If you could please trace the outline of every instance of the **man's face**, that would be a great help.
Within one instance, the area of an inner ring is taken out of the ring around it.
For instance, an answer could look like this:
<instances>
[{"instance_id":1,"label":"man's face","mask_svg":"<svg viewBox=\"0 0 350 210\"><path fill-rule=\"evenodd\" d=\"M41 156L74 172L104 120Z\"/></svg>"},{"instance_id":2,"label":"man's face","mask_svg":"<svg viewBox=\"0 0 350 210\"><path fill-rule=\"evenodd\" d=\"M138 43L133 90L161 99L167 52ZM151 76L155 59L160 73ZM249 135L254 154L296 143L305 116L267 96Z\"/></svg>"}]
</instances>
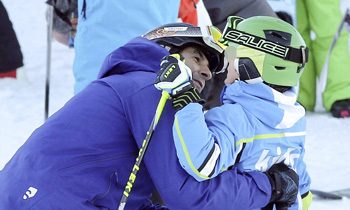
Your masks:
<instances>
[{"instance_id":1,"label":"man's face","mask_svg":"<svg viewBox=\"0 0 350 210\"><path fill-rule=\"evenodd\" d=\"M192 71L193 75L192 79L195 86L200 93L203 89L205 85L205 81L209 80L212 76L211 72L209 68L209 62L206 57L199 48L195 47L187 47L185 48L179 52L185 59L185 63Z\"/></svg>"}]
</instances>

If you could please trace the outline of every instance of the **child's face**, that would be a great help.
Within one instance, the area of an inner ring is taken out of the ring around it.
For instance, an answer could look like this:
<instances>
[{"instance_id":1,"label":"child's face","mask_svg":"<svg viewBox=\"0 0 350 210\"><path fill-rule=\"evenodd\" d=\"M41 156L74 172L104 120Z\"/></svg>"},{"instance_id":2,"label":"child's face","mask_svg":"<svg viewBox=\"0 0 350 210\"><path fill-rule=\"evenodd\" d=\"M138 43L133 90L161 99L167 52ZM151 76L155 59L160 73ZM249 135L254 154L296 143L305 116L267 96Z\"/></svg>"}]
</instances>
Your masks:
<instances>
[{"instance_id":1,"label":"child's face","mask_svg":"<svg viewBox=\"0 0 350 210\"><path fill-rule=\"evenodd\" d=\"M235 68L234 63L234 62L236 58L236 49L233 47L228 47L225 51L225 56L228 61L227 73L227 77L224 82L226 84L232 84L235 80L239 79L239 75Z\"/></svg>"}]
</instances>

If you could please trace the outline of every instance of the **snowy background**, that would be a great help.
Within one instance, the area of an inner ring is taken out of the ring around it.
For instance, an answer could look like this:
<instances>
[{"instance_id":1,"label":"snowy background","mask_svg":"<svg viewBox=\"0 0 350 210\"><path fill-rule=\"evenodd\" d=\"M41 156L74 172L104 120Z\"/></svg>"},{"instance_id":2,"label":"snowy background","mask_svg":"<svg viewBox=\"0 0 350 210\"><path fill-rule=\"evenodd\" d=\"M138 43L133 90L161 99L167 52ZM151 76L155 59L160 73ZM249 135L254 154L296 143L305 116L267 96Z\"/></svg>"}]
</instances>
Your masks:
<instances>
[{"instance_id":1,"label":"snowy background","mask_svg":"<svg viewBox=\"0 0 350 210\"><path fill-rule=\"evenodd\" d=\"M2 0L5 6L12 22L21 46L24 57L24 61L27 80L17 80L8 78L0 79L0 171L20 146L21 146L34 130L44 122L45 88L46 75L47 29L45 18L46 5L44 1L10 0ZM330 191L350 188L350 119L336 119L319 107L317 112L307 114L307 135L305 160L312 179L312 189ZM50 100L49 115L53 114L68 100L73 96L73 90L74 80L72 72L72 65L74 57L74 50L53 41L50 82ZM345 210L350 210L350 199L345 199L337 201L314 200L310 208L312 210L332 209Z\"/></svg>"}]
</instances>

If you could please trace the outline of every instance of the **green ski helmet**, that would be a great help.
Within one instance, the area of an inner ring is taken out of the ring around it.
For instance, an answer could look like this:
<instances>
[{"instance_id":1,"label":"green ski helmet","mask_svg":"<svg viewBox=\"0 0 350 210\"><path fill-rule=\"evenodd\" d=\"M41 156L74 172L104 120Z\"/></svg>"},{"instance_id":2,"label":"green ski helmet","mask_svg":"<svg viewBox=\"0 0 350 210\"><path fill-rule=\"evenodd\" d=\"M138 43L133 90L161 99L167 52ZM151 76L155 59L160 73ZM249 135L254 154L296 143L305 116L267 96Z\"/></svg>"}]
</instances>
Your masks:
<instances>
[{"instance_id":1,"label":"green ski helmet","mask_svg":"<svg viewBox=\"0 0 350 210\"><path fill-rule=\"evenodd\" d=\"M236 51L235 67L240 75L240 79L248 83L255 83L264 81L269 84L288 87L297 86L300 76L302 75L305 64L308 60L308 49L303 39L297 30L293 26L286 22L277 18L264 16L257 16L245 19L231 15L227 20L227 24L223 33L223 37L220 41L224 44L229 46L228 51L235 49Z\"/></svg>"},{"instance_id":2,"label":"green ski helmet","mask_svg":"<svg viewBox=\"0 0 350 210\"><path fill-rule=\"evenodd\" d=\"M212 73L216 73L216 74L224 72L226 64L224 58L224 49L227 47L219 42L222 35L222 31L214 26L209 26L197 27L191 24L187 23L170 23L154 28L141 36L155 42L165 47L171 54L177 53L182 49L187 46L193 45L197 45L202 51L208 60L209 62L209 67Z\"/></svg>"}]
</instances>

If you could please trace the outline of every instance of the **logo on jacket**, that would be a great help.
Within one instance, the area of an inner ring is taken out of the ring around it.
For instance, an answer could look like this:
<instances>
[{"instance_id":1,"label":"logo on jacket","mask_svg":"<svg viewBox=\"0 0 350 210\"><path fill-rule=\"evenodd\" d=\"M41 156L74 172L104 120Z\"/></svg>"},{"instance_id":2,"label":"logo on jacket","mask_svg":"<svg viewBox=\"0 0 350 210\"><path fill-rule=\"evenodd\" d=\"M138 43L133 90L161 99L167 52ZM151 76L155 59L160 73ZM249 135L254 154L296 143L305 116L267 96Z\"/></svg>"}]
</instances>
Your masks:
<instances>
[{"instance_id":1,"label":"logo on jacket","mask_svg":"<svg viewBox=\"0 0 350 210\"><path fill-rule=\"evenodd\" d=\"M300 155L299 153L292 153L292 152L297 149L293 148L288 148L286 152L283 154L281 154L281 148L277 146L277 150L276 154L278 155L271 156L267 156L270 150L264 150L258 161L255 165L255 168L263 172L267 171L273 164L284 162L284 164L292 167L293 169L294 167L295 159L297 159L301 156ZM269 165L269 161L272 157L272 160Z\"/></svg>"},{"instance_id":2,"label":"logo on jacket","mask_svg":"<svg viewBox=\"0 0 350 210\"><path fill-rule=\"evenodd\" d=\"M25 194L24 196L23 194L23 199L25 200L29 198L34 197L38 190L37 189L33 187L29 187Z\"/></svg>"}]
</instances>

